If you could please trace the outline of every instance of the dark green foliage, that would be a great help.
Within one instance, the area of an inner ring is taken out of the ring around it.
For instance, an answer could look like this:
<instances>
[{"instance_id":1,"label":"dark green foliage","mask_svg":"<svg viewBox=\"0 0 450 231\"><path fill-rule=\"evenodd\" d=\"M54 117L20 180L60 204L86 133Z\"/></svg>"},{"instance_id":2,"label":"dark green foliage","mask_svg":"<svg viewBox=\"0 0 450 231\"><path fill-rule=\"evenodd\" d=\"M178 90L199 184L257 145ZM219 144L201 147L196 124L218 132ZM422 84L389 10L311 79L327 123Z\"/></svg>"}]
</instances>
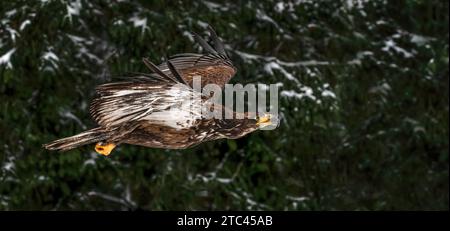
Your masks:
<instances>
[{"instance_id":1,"label":"dark green foliage","mask_svg":"<svg viewBox=\"0 0 450 231\"><path fill-rule=\"evenodd\" d=\"M158 210L415 210L448 210L449 175L448 144L449 93L448 82L448 1L369 1L361 4L357 1L288 1L276 3L269 1L202 2L144 1L82 1L0 1L0 59L0 126L0 210L110 210L133 209ZM232 83L263 83L280 85L280 112L283 117L280 128L273 131L259 131L238 140L223 140L206 143L191 149L179 151L162 150L123 145L109 157L100 156L89 146L65 153L50 152L40 148L42 144L58 138L72 135L95 126L88 113L89 102L94 97L94 86L129 72L148 72L140 59L145 56L158 64L166 56L184 52L199 52L199 47L190 41L187 32L193 30L203 34L205 22L210 23L227 44L227 51L239 71ZM132 18L146 19L143 27L133 23ZM10 60L4 55L11 51Z\"/></svg>"}]
</instances>

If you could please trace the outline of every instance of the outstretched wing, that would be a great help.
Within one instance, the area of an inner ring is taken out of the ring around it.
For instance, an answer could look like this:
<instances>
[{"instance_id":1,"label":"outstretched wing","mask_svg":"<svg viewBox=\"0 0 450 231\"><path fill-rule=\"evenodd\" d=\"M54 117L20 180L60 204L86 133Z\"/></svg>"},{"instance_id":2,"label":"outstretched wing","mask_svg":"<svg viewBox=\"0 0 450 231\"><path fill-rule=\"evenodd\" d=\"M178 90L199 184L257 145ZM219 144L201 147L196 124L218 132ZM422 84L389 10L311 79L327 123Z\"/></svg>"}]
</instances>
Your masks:
<instances>
[{"instance_id":1,"label":"outstretched wing","mask_svg":"<svg viewBox=\"0 0 450 231\"><path fill-rule=\"evenodd\" d=\"M101 85L96 88L97 96L93 101L90 107L90 113L94 120L100 125L104 127L109 128L122 125L126 123L138 121L148 121L176 127L178 122L183 122L193 109L189 107L185 108L179 107L188 100L196 99L201 100L200 93L195 92L185 84L179 81L180 77L178 72L174 68L175 73L173 73L174 77L169 77L163 73L152 63L145 59L146 64L152 69L156 68L154 71L157 76L145 76L150 80L141 82L137 81L131 81L111 83ZM195 102L199 105L201 103Z\"/></svg>"},{"instance_id":2,"label":"outstretched wing","mask_svg":"<svg viewBox=\"0 0 450 231\"><path fill-rule=\"evenodd\" d=\"M207 54L185 53L173 56L169 59L176 69L180 72L181 76L186 83L192 87L193 85L193 79L196 75L201 77L201 83L202 87L208 84L218 84L222 89L227 82L236 74L236 69L227 55L224 49L223 43L212 28L213 27L207 26L214 44L214 48L205 41L202 37L195 33L192 33L195 39L203 48ZM166 63L164 63L158 66L163 72L169 76L173 76Z\"/></svg>"},{"instance_id":3,"label":"outstretched wing","mask_svg":"<svg viewBox=\"0 0 450 231\"><path fill-rule=\"evenodd\" d=\"M215 54L200 54L187 53L183 54L179 54L174 56L169 59L173 64L175 68L179 71L183 79L189 86L193 87L193 81L195 76L199 76L200 78L202 88L203 87L208 84L218 84L222 89L227 82L235 75L236 71L230 60L219 55ZM165 74L172 76L166 62L158 66Z\"/></svg>"}]
</instances>

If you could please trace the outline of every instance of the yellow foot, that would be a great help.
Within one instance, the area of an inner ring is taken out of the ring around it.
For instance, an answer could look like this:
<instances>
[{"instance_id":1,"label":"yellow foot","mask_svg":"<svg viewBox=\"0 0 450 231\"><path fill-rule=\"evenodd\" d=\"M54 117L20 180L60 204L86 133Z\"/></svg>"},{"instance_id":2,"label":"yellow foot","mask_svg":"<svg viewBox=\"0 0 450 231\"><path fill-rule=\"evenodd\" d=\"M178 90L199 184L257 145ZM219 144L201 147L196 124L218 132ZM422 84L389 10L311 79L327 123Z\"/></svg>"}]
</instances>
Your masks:
<instances>
[{"instance_id":1,"label":"yellow foot","mask_svg":"<svg viewBox=\"0 0 450 231\"><path fill-rule=\"evenodd\" d=\"M95 149L96 152L105 156L108 156L111 152L116 146L115 144L111 143L102 143L100 142L96 144Z\"/></svg>"}]
</instances>

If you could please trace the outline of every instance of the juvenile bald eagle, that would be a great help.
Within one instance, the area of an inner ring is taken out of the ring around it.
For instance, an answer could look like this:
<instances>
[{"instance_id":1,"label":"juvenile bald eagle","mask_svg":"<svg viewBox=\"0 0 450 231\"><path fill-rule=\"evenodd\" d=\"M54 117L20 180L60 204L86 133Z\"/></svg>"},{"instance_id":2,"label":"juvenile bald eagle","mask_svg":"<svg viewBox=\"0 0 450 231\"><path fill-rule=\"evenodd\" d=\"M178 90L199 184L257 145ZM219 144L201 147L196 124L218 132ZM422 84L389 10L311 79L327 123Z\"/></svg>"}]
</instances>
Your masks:
<instances>
[{"instance_id":1,"label":"juvenile bald eagle","mask_svg":"<svg viewBox=\"0 0 450 231\"><path fill-rule=\"evenodd\" d=\"M277 123L274 119L269 116L258 117L255 112L243 113L243 119L236 119L238 113L219 105L209 103L208 98L192 88L192 77L196 75L201 76L202 87L210 82L222 86L237 72L225 52L222 44L213 29L209 27L215 45L214 49L198 35L193 35L208 54L183 54L172 57L165 63L157 66L145 58L144 62L154 74L137 76L126 81L103 84L96 88L97 96L93 101L90 108L90 113L99 126L74 136L57 140L44 145L45 149L65 151L87 144L96 143L95 150L100 154L109 155L116 146L122 143L156 148L179 149L187 148L203 142L223 138L234 139L239 138L262 127ZM219 108L226 113L232 113L235 119L229 119L213 117L205 117L201 112L207 107L211 112L211 107Z\"/></svg>"}]
</instances>

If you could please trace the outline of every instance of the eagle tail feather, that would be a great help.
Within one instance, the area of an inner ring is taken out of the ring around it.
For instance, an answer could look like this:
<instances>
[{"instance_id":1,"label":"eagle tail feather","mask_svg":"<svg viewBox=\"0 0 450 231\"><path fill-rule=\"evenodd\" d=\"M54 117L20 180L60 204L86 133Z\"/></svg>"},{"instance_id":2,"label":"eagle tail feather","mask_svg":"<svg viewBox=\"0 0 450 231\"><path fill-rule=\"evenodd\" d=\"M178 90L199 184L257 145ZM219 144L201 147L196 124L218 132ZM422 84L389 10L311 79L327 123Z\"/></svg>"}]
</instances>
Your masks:
<instances>
[{"instance_id":1,"label":"eagle tail feather","mask_svg":"<svg viewBox=\"0 0 450 231\"><path fill-rule=\"evenodd\" d=\"M109 132L104 130L106 129L99 127L92 129L88 130L76 135L56 140L49 143L43 145L43 147L49 150L67 151L84 145L101 141L108 139L110 136Z\"/></svg>"}]
</instances>

